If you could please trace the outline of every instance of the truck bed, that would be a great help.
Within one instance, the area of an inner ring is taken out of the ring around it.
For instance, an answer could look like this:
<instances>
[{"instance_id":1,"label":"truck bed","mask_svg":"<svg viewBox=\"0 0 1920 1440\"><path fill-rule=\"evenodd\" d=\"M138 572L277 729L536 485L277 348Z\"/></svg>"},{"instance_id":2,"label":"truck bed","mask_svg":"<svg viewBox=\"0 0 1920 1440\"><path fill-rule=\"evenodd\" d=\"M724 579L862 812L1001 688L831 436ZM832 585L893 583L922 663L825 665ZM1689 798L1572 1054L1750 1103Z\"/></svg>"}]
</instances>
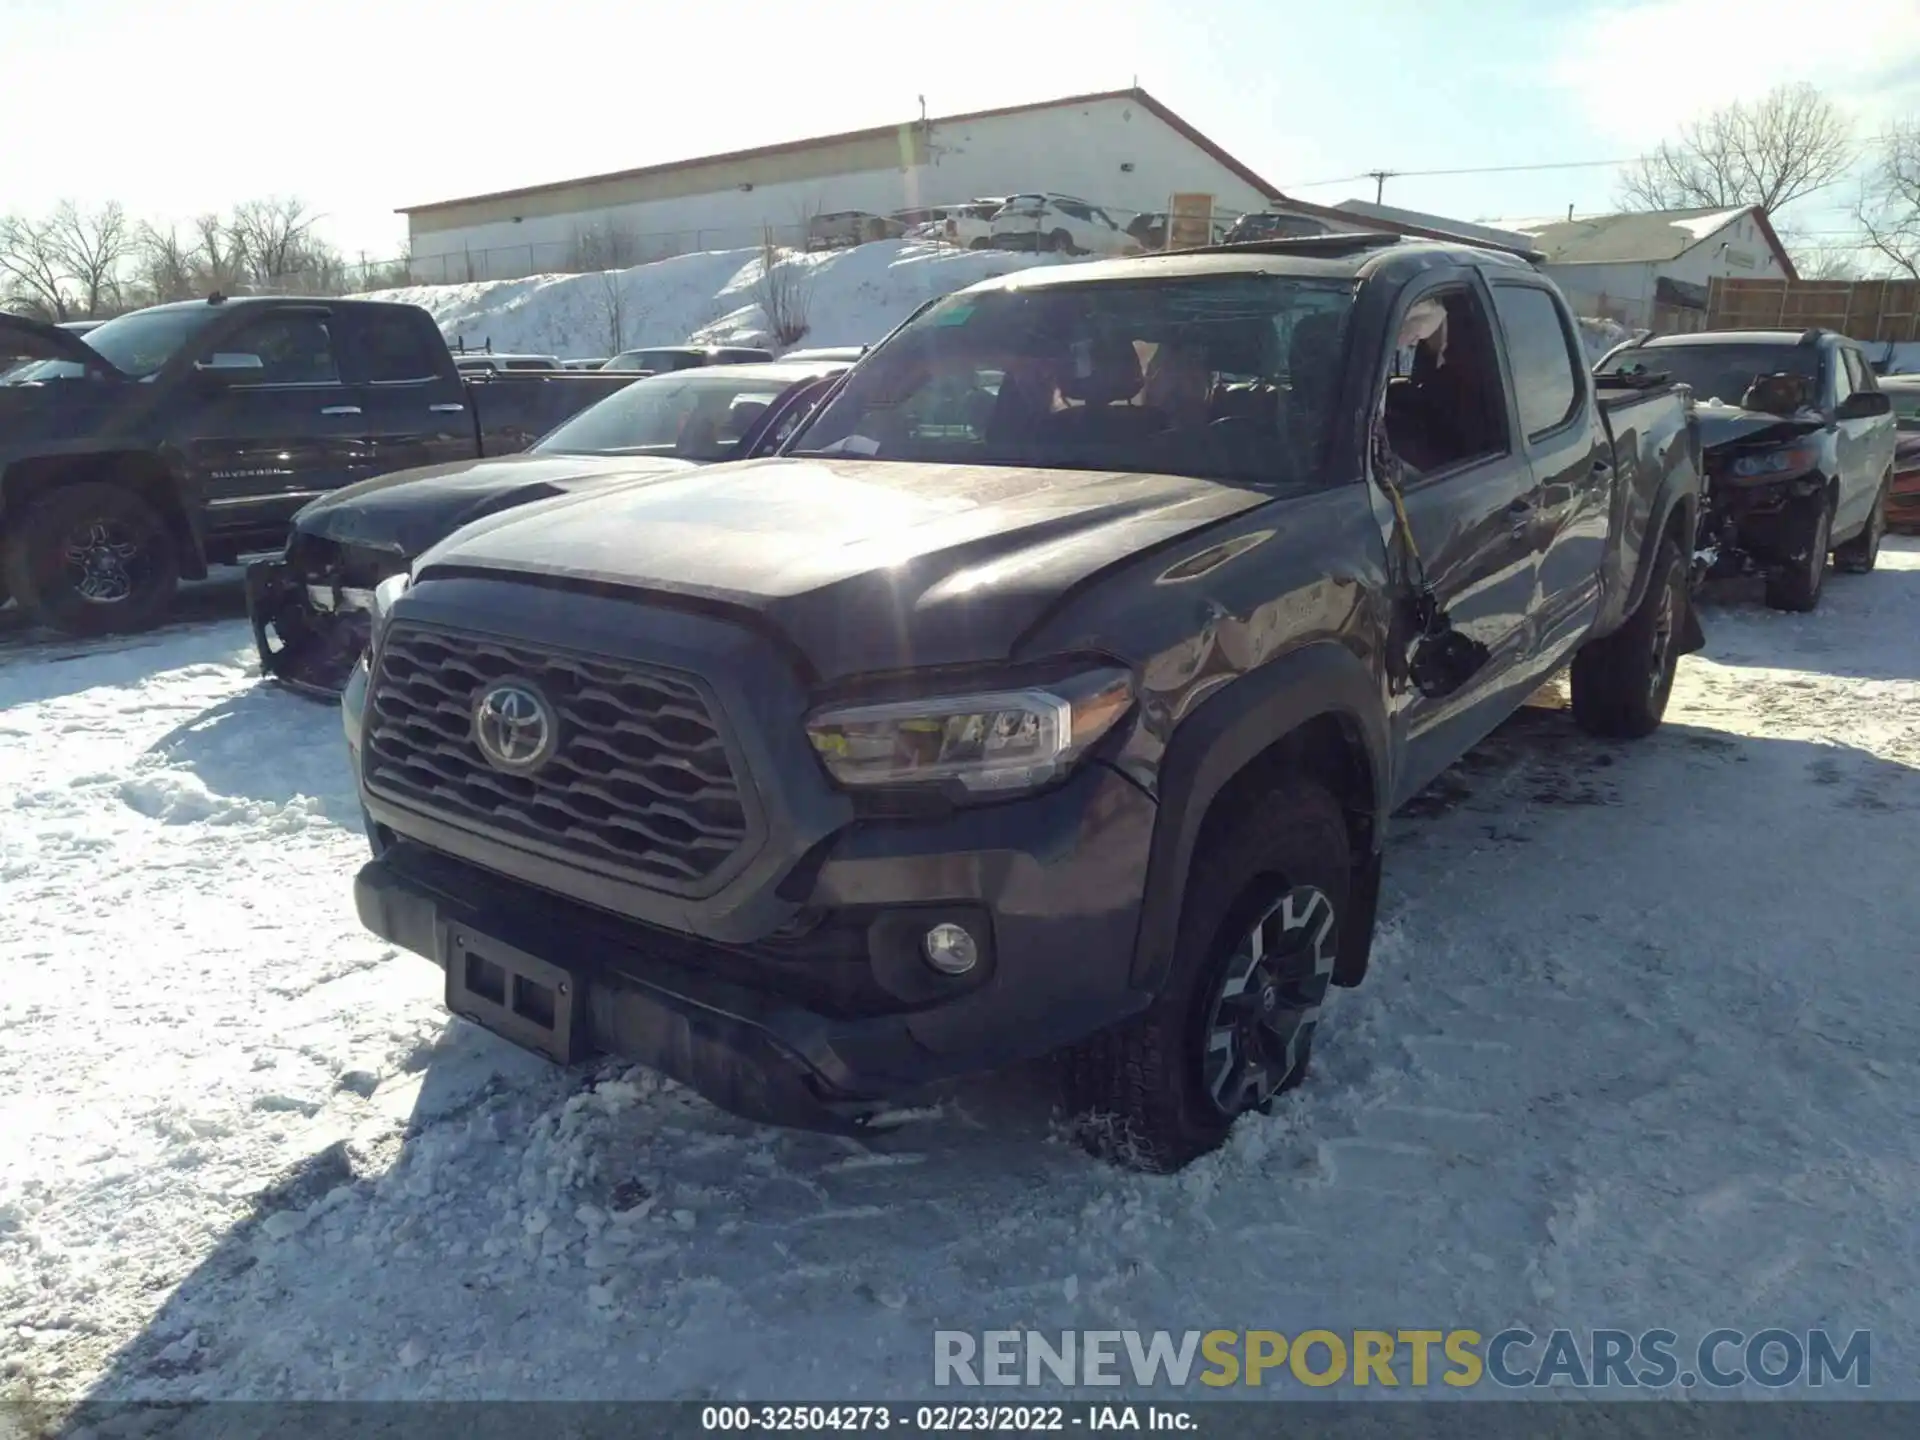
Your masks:
<instances>
[{"instance_id":1,"label":"truck bed","mask_svg":"<svg viewBox=\"0 0 1920 1440\"><path fill-rule=\"evenodd\" d=\"M462 377L474 422L478 454L484 457L524 451L545 434L589 406L634 382L640 376L629 372L521 371Z\"/></svg>"}]
</instances>

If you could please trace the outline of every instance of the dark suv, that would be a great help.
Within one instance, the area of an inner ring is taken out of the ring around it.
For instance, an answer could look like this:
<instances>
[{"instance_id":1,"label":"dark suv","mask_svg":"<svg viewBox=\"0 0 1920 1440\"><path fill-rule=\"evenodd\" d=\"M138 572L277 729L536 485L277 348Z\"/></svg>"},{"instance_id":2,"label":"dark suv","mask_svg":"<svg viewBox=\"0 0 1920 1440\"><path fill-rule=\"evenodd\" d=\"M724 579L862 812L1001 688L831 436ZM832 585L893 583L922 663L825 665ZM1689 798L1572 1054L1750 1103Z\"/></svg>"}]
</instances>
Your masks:
<instances>
[{"instance_id":1,"label":"dark suv","mask_svg":"<svg viewBox=\"0 0 1920 1440\"><path fill-rule=\"evenodd\" d=\"M1699 487L1684 398L1657 386L1603 395L1585 366L1571 313L1548 280L1519 260L1482 250L1347 236L1024 271L942 298L867 354L776 457L608 483L467 526L377 593L372 648L342 702L375 856L355 884L364 924L445 967L451 1008L561 1062L600 1049L644 1060L740 1114L807 1126L857 1126L922 1083L1068 1048L1068 1099L1111 1152L1156 1168L1182 1165L1302 1076L1328 984L1357 985L1367 969L1388 816L1569 663L1576 719L1598 734L1638 737L1659 724L1680 655L1698 646L1683 558Z\"/></svg>"}]
</instances>

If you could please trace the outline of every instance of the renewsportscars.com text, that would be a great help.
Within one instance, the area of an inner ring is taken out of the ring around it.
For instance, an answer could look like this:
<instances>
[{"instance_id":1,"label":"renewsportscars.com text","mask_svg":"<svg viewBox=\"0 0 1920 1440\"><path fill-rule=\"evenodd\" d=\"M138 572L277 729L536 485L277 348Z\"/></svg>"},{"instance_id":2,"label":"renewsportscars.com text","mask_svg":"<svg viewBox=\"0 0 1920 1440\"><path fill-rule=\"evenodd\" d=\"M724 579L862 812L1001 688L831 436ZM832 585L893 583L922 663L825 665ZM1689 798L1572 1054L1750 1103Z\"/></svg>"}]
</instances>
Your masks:
<instances>
[{"instance_id":1,"label":"renewsportscars.com text","mask_svg":"<svg viewBox=\"0 0 1920 1440\"><path fill-rule=\"evenodd\" d=\"M944 1387L1045 1385L1166 1387L1307 1386L1506 1388L1561 1387L1588 1389L1787 1387L1868 1387L1871 1383L1871 1332L1712 1329L1690 1343L1671 1330L1555 1329L1541 1336L1521 1328L1485 1334L1469 1329L1250 1331L935 1331L934 1384Z\"/></svg>"}]
</instances>

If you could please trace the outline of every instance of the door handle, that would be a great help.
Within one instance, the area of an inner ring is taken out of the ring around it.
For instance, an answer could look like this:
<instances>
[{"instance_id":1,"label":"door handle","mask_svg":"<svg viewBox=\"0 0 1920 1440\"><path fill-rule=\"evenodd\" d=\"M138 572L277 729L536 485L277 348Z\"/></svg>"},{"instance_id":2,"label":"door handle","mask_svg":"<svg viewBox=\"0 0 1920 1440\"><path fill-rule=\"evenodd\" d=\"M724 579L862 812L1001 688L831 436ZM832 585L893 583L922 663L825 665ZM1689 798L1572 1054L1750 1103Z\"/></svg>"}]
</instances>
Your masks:
<instances>
[{"instance_id":1,"label":"door handle","mask_svg":"<svg viewBox=\"0 0 1920 1440\"><path fill-rule=\"evenodd\" d=\"M466 407L460 403L436 403L429 407L430 413L463 413Z\"/></svg>"},{"instance_id":2,"label":"door handle","mask_svg":"<svg viewBox=\"0 0 1920 1440\"><path fill-rule=\"evenodd\" d=\"M319 413L324 416L356 416L362 414L362 407L346 405L323 407Z\"/></svg>"}]
</instances>

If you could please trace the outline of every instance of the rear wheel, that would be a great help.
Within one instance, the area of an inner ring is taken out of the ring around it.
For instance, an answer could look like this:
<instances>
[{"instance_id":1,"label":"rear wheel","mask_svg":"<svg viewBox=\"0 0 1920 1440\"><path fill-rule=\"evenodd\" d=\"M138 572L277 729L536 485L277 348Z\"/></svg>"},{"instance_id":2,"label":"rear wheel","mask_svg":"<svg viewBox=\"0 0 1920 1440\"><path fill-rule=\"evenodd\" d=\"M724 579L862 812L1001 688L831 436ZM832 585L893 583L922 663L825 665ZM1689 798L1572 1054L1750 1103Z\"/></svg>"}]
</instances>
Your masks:
<instances>
[{"instance_id":1,"label":"rear wheel","mask_svg":"<svg viewBox=\"0 0 1920 1440\"><path fill-rule=\"evenodd\" d=\"M170 606L180 578L176 545L163 517L138 494L115 484L89 482L58 488L35 503L8 536L1 570L6 586L35 621L67 635L86 636L144 629L158 620Z\"/></svg>"},{"instance_id":2,"label":"rear wheel","mask_svg":"<svg viewBox=\"0 0 1920 1440\"><path fill-rule=\"evenodd\" d=\"M1765 602L1773 609L1792 612L1810 612L1818 606L1831 546L1832 507L1828 496L1821 494L1800 502L1803 508L1798 520L1800 544L1796 553L1766 579Z\"/></svg>"},{"instance_id":3,"label":"rear wheel","mask_svg":"<svg viewBox=\"0 0 1920 1440\"><path fill-rule=\"evenodd\" d=\"M1220 826L1193 854L1171 972L1156 1002L1140 1015L1083 1043L1067 1055L1068 1103L1087 1122L1082 1132L1094 1152L1142 1170L1173 1172L1221 1144L1240 1115L1266 1111L1276 1095L1304 1080L1320 1009L1331 979L1350 891L1351 865L1344 812L1330 792L1311 781L1291 777Z\"/></svg>"},{"instance_id":4,"label":"rear wheel","mask_svg":"<svg viewBox=\"0 0 1920 1440\"><path fill-rule=\"evenodd\" d=\"M1890 475L1883 483L1877 495L1865 528L1860 535L1836 548L1833 553L1837 567L1849 573L1869 573L1876 568L1880 546L1886 532L1886 511L1891 483Z\"/></svg>"},{"instance_id":5,"label":"rear wheel","mask_svg":"<svg viewBox=\"0 0 1920 1440\"><path fill-rule=\"evenodd\" d=\"M1643 600L1619 630L1582 648L1575 657L1570 678L1572 710L1577 724L1593 735L1624 739L1645 737L1659 727L1669 701L1679 657L1679 641L1689 599L1689 571L1677 544L1670 537L1659 546Z\"/></svg>"}]
</instances>

